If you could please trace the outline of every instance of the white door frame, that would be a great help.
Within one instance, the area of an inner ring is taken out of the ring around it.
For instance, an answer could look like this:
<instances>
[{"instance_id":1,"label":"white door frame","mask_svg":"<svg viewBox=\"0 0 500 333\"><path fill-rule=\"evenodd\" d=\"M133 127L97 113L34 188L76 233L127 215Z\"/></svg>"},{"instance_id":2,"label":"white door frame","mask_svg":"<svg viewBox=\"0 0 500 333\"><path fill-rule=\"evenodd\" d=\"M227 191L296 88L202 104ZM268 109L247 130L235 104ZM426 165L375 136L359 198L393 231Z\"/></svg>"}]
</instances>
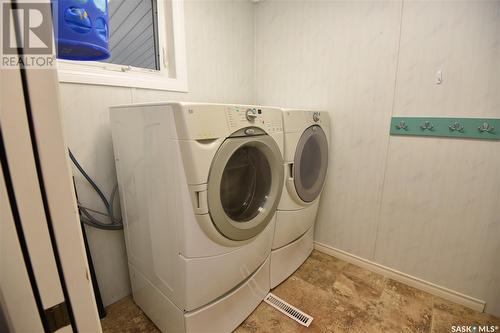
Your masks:
<instances>
[{"instance_id":1,"label":"white door frame","mask_svg":"<svg viewBox=\"0 0 500 333\"><path fill-rule=\"evenodd\" d=\"M60 117L58 82L56 70L20 68L2 70L0 75L1 89L0 121L2 152L2 178L0 189L3 207L10 205L10 212L2 212L0 235L0 278L1 304L10 329L17 332L28 324L33 328L40 324L45 332L101 332L84 246L65 142ZM21 282L29 281L32 287L27 290L27 284L20 283L17 291L24 295L32 295L32 299L26 298L16 298L11 284L17 280ZM23 255L25 270L19 269L20 261L16 267L8 258L10 248L16 256ZM18 242L14 243L5 241L7 235L17 235ZM38 320L33 317L33 304L37 306ZM50 2L46 0L45 5L50 6ZM39 327L30 331L40 331ZM62 315L64 319L54 318Z\"/></svg>"}]
</instances>

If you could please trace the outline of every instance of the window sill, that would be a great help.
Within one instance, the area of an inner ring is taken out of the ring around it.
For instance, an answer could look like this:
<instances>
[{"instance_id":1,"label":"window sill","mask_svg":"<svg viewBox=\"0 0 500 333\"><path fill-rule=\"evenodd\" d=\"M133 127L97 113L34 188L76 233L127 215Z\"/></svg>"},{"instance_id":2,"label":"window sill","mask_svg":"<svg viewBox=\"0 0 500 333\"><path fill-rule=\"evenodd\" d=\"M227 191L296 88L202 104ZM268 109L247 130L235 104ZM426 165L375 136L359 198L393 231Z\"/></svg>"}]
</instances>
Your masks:
<instances>
[{"instance_id":1,"label":"window sill","mask_svg":"<svg viewBox=\"0 0 500 333\"><path fill-rule=\"evenodd\" d=\"M186 75L181 75L177 78L171 78L161 71L138 69L127 70L127 66L120 66L109 64L106 66L113 69L104 69L103 65L99 63L93 62L86 63L58 60L58 72L59 82L76 83L94 85L100 85L124 87L149 89L180 92L188 92Z\"/></svg>"}]
</instances>

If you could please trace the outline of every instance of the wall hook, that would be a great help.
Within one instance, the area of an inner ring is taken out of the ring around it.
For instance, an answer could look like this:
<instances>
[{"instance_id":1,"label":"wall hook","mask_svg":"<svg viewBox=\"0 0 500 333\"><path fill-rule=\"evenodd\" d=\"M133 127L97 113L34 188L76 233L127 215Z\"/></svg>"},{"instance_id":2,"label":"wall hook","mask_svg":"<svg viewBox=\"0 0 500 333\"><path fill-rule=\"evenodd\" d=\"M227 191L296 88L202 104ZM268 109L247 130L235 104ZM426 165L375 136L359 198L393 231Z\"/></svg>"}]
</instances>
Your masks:
<instances>
[{"instance_id":1,"label":"wall hook","mask_svg":"<svg viewBox=\"0 0 500 333\"><path fill-rule=\"evenodd\" d=\"M423 130L428 130L432 131L434 127L429 121L426 121L419 127Z\"/></svg>"},{"instance_id":2,"label":"wall hook","mask_svg":"<svg viewBox=\"0 0 500 333\"><path fill-rule=\"evenodd\" d=\"M484 133L482 132L493 133L494 131L494 127L491 126L488 122L484 122L480 127L478 127L479 132Z\"/></svg>"},{"instance_id":3,"label":"wall hook","mask_svg":"<svg viewBox=\"0 0 500 333\"><path fill-rule=\"evenodd\" d=\"M396 124L396 128L399 130L407 130L408 128L408 127L407 123L403 120L401 120L397 126Z\"/></svg>"},{"instance_id":4,"label":"wall hook","mask_svg":"<svg viewBox=\"0 0 500 333\"><path fill-rule=\"evenodd\" d=\"M464 132L464 128L459 122L455 121L452 126L451 124L449 127L450 131L456 131L462 133Z\"/></svg>"}]
</instances>

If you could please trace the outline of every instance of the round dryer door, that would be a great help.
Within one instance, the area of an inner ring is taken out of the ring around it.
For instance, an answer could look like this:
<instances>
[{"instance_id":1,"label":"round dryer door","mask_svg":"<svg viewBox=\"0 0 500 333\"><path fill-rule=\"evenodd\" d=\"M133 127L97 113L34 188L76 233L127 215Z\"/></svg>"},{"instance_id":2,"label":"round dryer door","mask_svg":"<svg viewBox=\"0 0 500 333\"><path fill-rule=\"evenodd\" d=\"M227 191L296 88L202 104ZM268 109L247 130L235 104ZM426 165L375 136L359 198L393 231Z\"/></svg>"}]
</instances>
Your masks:
<instances>
[{"instance_id":1,"label":"round dryer door","mask_svg":"<svg viewBox=\"0 0 500 333\"><path fill-rule=\"evenodd\" d=\"M328 144L326 136L324 132L320 126L314 125L305 130L301 136L298 142L294 158L294 163L293 172L295 188L300 199L306 202L313 202L320 194L324 185L328 164Z\"/></svg>"},{"instance_id":2,"label":"round dryer door","mask_svg":"<svg viewBox=\"0 0 500 333\"><path fill-rule=\"evenodd\" d=\"M254 237L264 229L273 217L280 198L283 184L283 162L280 150L275 141L268 135L228 138L220 147L213 160L208 181L208 203L210 216L218 231L226 237L233 240L245 240Z\"/></svg>"}]
</instances>

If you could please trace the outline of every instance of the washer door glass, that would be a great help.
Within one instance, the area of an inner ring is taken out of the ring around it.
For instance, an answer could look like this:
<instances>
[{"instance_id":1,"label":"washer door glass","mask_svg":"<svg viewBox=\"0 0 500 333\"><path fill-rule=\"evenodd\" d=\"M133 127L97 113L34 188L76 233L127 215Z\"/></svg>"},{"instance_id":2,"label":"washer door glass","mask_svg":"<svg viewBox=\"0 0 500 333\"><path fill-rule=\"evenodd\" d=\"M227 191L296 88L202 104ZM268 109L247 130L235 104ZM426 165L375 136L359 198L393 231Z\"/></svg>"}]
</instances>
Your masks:
<instances>
[{"instance_id":1,"label":"washer door glass","mask_svg":"<svg viewBox=\"0 0 500 333\"><path fill-rule=\"evenodd\" d=\"M322 190L326 176L328 164L328 144L326 136L324 132L320 126L314 125L305 130L298 142L294 160L294 180L295 188L299 197L305 202L311 202L319 196Z\"/></svg>"},{"instance_id":2,"label":"washer door glass","mask_svg":"<svg viewBox=\"0 0 500 333\"><path fill-rule=\"evenodd\" d=\"M220 147L212 163L208 181L208 200L209 212L213 222L220 233L231 240L244 240L252 238L261 232L273 218L280 197L283 184L283 163L281 152L273 138L267 135L260 135L256 136L228 138Z\"/></svg>"},{"instance_id":3,"label":"washer door glass","mask_svg":"<svg viewBox=\"0 0 500 333\"><path fill-rule=\"evenodd\" d=\"M220 190L221 204L226 214L232 219L237 222L246 222L254 218L264 206L268 198L271 188L271 181L272 177L269 163L265 155L258 147L252 146L242 146L235 151L227 163L222 175Z\"/></svg>"}]
</instances>

